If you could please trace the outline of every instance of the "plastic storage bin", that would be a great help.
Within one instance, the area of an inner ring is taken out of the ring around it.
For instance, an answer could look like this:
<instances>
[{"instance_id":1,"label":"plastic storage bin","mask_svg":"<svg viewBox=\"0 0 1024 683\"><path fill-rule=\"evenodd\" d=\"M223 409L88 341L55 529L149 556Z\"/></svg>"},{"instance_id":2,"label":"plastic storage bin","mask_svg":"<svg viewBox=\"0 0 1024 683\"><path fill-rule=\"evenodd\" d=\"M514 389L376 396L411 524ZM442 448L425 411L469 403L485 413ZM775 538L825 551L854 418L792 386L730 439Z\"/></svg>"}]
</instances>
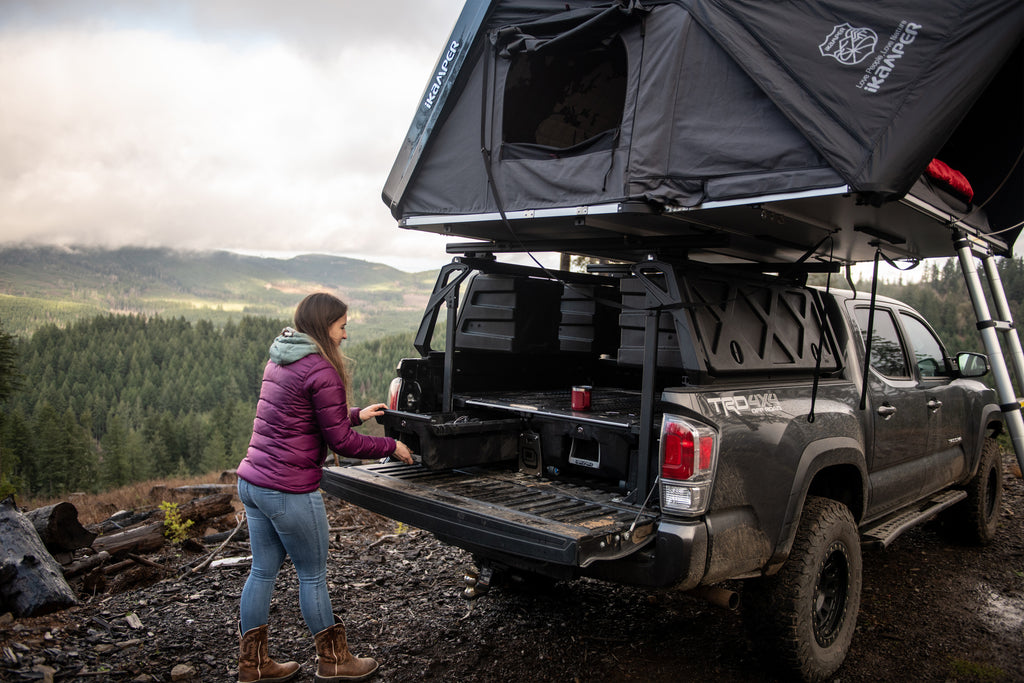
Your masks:
<instances>
[{"instance_id":1,"label":"plastic storage bin","mask_svg":"<svg viewBox=\"0 0 1024 683\"><path fill-rule=\"evenodd\" d=\"M464 414L422 414L388 411L383 418L386 433L405 442L415 454L419 455L424 466L435 470L488 464L517 458L521 421L517 418L483 419Z\"/></svg>"},{"instance_id":2,"label":"plastic storage bin","mask_svg":"<svg viewBox=\"0 0 1024 683\"><path fill-rule=\"evenodd\" d=\"M456 348L519 353L555 352L559 350L558 332L562 286L560 282L525 277L481 274L471 280L459 313L455 343Z\"/></svg>"}]
</instances>

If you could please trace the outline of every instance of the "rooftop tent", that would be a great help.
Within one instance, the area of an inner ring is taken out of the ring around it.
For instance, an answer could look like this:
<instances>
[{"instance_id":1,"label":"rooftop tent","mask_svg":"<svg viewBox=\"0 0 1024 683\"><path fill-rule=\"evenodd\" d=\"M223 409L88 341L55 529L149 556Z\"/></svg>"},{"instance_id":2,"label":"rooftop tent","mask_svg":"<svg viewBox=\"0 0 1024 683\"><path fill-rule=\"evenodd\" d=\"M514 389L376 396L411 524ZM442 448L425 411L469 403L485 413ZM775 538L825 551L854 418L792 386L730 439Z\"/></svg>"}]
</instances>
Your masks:
<instances>
[{"instance_id":1,"label":"rooftop tent","mask_svg":"<svg viewBox=\"0 0 1024 683\"><path fill-rule=\"evenodd\" d=\"M401 226L488 241L488 248L555 250L625 258L653 250L708 259L787 262L817 253L843 261L869 260L881 244L893 257L951 256L950 226L978 236L1000 253L1009 253L1024 220L1024 163L1014 164L1024 146L1024 81L1021 37L1024 33L1024 4L1016 0L839 2L755 2L751 0L657 0L604 3L541 0L470 0L445 46L383 193Z\"/></svg>"}]
</instances>

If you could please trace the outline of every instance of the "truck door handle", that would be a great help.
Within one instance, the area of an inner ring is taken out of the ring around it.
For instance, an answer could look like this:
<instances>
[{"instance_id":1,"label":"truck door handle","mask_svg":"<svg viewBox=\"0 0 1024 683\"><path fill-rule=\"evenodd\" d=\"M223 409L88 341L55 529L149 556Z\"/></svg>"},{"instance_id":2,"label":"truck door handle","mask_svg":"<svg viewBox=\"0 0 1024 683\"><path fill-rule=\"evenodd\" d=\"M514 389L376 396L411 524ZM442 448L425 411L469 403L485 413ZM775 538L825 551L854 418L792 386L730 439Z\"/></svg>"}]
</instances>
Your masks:
<instances>
[{"instance_id":1,"label":"truck door handle","mask_svg":"<svg viewBox=\"0 0 1024 683\"><path fill-rule=\"evenodd\" d=\"M928 409L932 412L936 412L942 405L942 401L935 399L930 399L927 404Z\"/></svg>"},{"instance_id":2,"label":"truck door handle","mask_svg":"<svg viewBox=\"0 0 1024 683\"><path fill-rule=\"evenodd\" d=\"M896 407L888 404L882 404L877 410L878 415L882 416L886 420L890 419L897 411Z\"/></svg>"}]
</instances>

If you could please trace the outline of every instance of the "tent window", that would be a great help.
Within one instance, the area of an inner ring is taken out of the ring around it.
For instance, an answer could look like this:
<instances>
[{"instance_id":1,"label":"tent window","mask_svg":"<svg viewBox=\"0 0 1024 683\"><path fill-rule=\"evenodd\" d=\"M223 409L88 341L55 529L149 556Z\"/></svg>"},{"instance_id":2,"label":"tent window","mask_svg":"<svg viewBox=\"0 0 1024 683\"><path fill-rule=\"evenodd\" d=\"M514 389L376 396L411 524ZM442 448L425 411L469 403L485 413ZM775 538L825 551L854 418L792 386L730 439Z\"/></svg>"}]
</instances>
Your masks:
<instances>
[{"instance_id":1,"label":"tent window","mask_svg":"<svg viewBox=\"0 0 1024 683\"><path fill-rule=\"evenodd\" d=\"M600 48L584 51L567 52L558 50L518 53L513 56L505 86L503 118L503 139L506 143L536 145L563 150L577 146L621 125L625 101L627 70L626 51L621 39L616 38Z\"/></svg>"}]
</instances>

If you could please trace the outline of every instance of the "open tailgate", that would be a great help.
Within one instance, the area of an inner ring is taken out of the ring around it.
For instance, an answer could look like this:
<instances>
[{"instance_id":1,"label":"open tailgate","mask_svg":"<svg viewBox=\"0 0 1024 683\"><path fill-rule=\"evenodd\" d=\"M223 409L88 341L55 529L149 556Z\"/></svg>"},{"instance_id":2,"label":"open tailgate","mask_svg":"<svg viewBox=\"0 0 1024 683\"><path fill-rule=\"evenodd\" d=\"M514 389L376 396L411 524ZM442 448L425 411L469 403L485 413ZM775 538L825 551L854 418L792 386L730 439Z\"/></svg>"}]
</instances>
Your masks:
<instances>
[{"instance_id":1,"label":"open tailgate","mask_svg":"<svg viewBox=\"0 0 1024 683\"><path fill-rule=\"evenodd\" d=\"M542 481L531 475L479 468L432 471L421 466L396 463L378 463L358 466L324 468L321 487L329 494L388 517L434 533L444 541L469 549L479 548L569 567L585 567L595 561L622 558L645 546L654 536L657 514L617 501L616 494L569 484Z\"/></svg>"}]
</instances>

